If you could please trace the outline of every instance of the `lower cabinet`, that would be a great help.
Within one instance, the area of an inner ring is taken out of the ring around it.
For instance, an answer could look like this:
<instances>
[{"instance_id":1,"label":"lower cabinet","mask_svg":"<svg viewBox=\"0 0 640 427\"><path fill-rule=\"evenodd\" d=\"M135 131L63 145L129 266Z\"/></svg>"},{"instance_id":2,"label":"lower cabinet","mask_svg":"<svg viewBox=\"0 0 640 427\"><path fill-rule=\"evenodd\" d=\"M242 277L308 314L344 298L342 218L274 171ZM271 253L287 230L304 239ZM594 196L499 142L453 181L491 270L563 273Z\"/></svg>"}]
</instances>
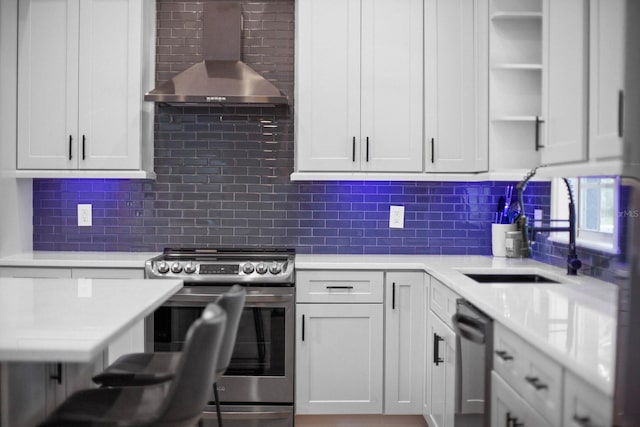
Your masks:
<instances>
[{"instance_id":1,"label":"lower cabinet","mask_svg":"<svg viewBox=\"0 0 640 427\"><path fill-rule=\"evenodd\" d=\"M612 398L606 396L570 372L566 371L564 377L565 382L563 414L563 426L568 427L603 427L612 425L613 413L613 403Z\"/></svg>"},{"instance_id":2,"label":"lower cabinet","mask_svg":"<svg viewBox=\"0 0 640 427\"><path fill-rule=\"evenodd\" d=\"M0 416L0 426L15 427L31 427L39 423L71 394L78 390L95 386L90 379L103 369L103 359L100 355L93 363L82 364L72 363L64 364L28 362L9 362L0 364L0 394L2 398Z\"/></svg>"},{"instance_id":3,"label":"lower cabinet","mask_svg":"<svg viewBox=\"0 0 640 427\"><path fill-rule=\"evenodd\" d=\"M420 415L422 411L423 380L424 372L424 305L423 301L425 292L424 279L424 274L420 272L387 272L385 280L385 366L384 414L413 415Z\"/></svg>"},{"instance_id":4,"label":"lower cabinet","mask_svg":"<svg viewBox=\"0 0 640 427\"><path fill-rule=\"evenodd\" d=\"M491 427L549 427L551 426L494 371L492 375L491 417Z\"/></svg>"},{"instance_id":5,"label":"lower cabinet","mask_svg":"<svg viewBox=\"0 0 640 427\"><path fill-rule=\"evenodd\" d=\"M454 427L456 388L456 374L457 342L455 332L430 310L427 321L427 374L425 391L427 398L429 413L425 415L431 427Z\"/></svg>"},{"instance_id":6,"label":"lower cabinet","mask_svg":"<svg viewBox=\"0 0 640 427\"><path fill-rule=\"evenodd\" d=\"M296 308L297 312L296 363L296 409L298 414L382 414L383 398L382 394L383 372L383 304L298 304Z\"/></svg>"}]
</instances>

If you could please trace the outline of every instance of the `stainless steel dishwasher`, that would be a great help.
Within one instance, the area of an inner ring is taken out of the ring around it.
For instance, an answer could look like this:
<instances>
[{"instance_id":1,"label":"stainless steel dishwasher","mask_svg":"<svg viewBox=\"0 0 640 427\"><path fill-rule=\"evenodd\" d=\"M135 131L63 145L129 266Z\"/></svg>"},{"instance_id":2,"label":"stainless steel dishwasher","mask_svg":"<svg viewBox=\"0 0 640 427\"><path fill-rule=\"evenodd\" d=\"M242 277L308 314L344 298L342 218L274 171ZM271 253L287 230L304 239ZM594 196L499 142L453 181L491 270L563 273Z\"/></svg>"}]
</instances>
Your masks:
<instances>
[{"instance_id":1,"label":"stainless steel dishwasher","mask_svg":"<svg viewBox=\"0 0 640 427\"><path fill-rule=\"evenodd\" d=\"M490 374L492 367L493 337L493 326L491 318L464 299L458 299L456 313L452 319L454 328L458 336L457 373L455 419L455 427L490 427L490 399L491 393Z\"/></svg>"}]
</instances>

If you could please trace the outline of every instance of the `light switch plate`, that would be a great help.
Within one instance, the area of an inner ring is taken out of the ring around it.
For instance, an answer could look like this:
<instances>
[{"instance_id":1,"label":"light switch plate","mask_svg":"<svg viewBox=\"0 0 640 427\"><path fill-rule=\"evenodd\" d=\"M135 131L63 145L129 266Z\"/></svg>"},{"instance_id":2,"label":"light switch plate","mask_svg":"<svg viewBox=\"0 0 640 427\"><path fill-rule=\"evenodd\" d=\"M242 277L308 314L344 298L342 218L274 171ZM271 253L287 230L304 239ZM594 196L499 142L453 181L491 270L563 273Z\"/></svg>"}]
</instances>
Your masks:
<instances>
[{"instance_id":1,"label":"light switch plate","mask_svg":"<svg viewBox=\"0 0 640 427\"><path fill-rule=\"evenodd\" d=\"M78 226L92 226L92 204L78 204L77 206Z\"/></svg>"},{"instance_id":2,"label":"light switch plate","mask_svg":"<svg viewBox=\"0 0 640 427\"><path fill-rule=\"evenodd\" d=\"M404 206L390 206L390 210L389 227L392 228L404 228Z\"/></svg>"}]
</instances>

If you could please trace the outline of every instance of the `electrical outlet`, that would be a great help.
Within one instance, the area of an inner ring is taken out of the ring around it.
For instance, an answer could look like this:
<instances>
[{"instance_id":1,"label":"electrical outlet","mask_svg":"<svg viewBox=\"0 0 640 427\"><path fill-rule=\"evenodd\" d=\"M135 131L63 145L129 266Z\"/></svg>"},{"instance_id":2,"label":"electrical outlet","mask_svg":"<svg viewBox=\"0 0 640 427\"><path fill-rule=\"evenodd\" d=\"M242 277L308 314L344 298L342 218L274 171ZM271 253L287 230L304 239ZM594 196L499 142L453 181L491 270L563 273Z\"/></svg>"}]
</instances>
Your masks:
<instances>
[{"instance_id":1,"label":"electrical outlet","mask_svg":"<svg viewBox=\"0 0 640 427\"><path fill-rule=\"evenodd\" d=\"M389 225L390 228L404 228L404 206L390 206L390 210Z\"/></svg>"},{"instance_id":2,"label":"electrical outlet","mask_svg":"<svg viewBox=\"0 0 640 427\"><path fill-rule=\"evenodd\" d=\"M540 227L542 226L543 210L541 209L534 209L534 227Z\"/></svg>"},{"instance_id":3,"label":"electrical outlet","mask_svg":"<svg viewBox=\"0 0 640 427\"><path fill-rule=\"evenodd\" d=\"M77 206L78 226L92 226L92 204L78 204Z\"/></svg>"}]
</instances>

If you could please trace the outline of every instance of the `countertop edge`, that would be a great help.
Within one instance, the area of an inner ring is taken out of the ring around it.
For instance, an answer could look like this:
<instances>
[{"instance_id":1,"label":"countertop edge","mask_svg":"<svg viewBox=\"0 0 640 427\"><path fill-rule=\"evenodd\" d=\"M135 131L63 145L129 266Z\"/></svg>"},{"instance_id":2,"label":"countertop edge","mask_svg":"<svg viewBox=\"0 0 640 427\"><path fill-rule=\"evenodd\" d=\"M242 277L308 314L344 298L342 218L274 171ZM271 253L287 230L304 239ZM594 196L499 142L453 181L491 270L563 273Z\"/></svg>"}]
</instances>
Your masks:
<instances>
[{"instance_id":1,"label":"countertop edge","mask_svg":"<svg viewBox=\"0 0 640 427\"><path fill-rule=\"evenodd\" d=\"M23 252L0 257L0 267L23 267L46 268L144 268L145 261L160 254L159 252L95 252L73 251L34 251L30 252Z\"/></svg>"}]
</instances>

